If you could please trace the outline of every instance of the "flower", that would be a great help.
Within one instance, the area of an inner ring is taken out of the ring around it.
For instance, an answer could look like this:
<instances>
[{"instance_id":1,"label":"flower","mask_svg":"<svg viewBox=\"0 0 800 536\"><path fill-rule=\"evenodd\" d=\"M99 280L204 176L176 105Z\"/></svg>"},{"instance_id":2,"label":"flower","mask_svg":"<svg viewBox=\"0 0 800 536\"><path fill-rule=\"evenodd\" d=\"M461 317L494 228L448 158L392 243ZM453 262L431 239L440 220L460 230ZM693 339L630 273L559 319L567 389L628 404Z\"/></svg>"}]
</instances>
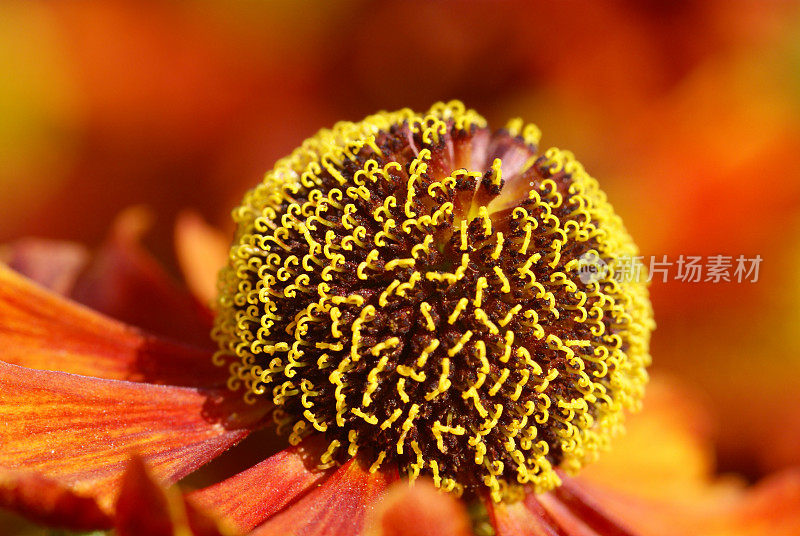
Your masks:
<instances>
[{"instance_id":1,"label":"flower","mask_svg":"<svg viewBox=\"0 0 800 536\"><path fill-rule=\"evenodd\" d=\"M406 110L372 116L359 123L344 122L317 134L275 167L234 212L237 228L228 267L222 272L214 337L220 345L217 362L231 361L231 388L244 384L249 400L271 399L278 428L291 430L289 441L295 445L310 434L323 433L329 445L320 462L344 462L360 452L373 473L386 461L413 479L426 473L444 490L473 494L488 489L496 502L528 485L542 492L559 485L558 466L573 472L605 445L619 425L623 410L636 408L643 394L652 316L643 281L618 282L614 273L624 257L636 257L636 248L596 183L568 153L552 149L538 156L538 129L517 119L495 134L486 127L485 120L459 102L439 103L423 115ZM607 270L587 280L581 262L591 256Z\"/></svg>"},{"instance_id":2,"label":"flower","mask_svg":"<svg viewBox=\"0 0 800 536\"><path fill-rule=\"evenodd\" d=\"M596 456L620 427L624 410L640 406L652 319L644 285L613 279L620 257L635 254L635 247L597 185L566 152L551 150L537 157L538 130L517 121L492 134L481 117L454 101L420 116L406 110L324 130L279 164L234 212L238 225L228 265L220 275L218 310L213 330L217 353L195 334L211 320L191 298L181 297L135 242L142 229L140 213L126 214L103 253L89 263L80 250L20 244L7 257L8 263L53 289L49 291L0 264L0 504L44 521L82 529L115 527L122 534L225 531L198 511L207 511L233 525L233 530L255 534L464 533L493 529L498 535L658 533L647 522L681 512L691 526L718 528L715 515L603 488L567 475ZM272 420L293 444L243 472L183 496L154 484L176 482ZM56 291L165 335L188 335L182 344L149 334L56 295ZM796 522L797 493L791 482L778 485L773 504L788 504L781 528ZM629 466L639 461L655 445L623 451ZM407 528L396 521L412 514L422 525ZM581 271L589 253L600 272ZM193 282L207 287L193 258ZM183 230L201 235L195 222L184 220ZM394 481L424 479L411 489ZM715 506L706 490L697 496ZM680 408L680 398L661 407Z\"/></svg>"}]
</instances>

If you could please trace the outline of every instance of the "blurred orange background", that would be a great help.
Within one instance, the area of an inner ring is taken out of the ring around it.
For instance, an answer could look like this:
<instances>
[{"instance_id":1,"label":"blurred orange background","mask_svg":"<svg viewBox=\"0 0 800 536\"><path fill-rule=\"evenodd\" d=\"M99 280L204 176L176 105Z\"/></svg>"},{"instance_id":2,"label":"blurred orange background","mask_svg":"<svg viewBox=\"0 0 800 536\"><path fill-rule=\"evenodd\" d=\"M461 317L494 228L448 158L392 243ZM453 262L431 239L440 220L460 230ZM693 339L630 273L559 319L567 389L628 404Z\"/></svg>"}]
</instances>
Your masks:
<instances>
[{"instance_id":1,"label":"blurred orange background","mask_svg":"<svg viewBox=\"0 0 800 536\"><path fill-rule=\"evenodd\" d=\"M776 468L800 463L800 107L800 3L787 1L648 0L497 2L327 1L115 0L46 2L3 0L0 11L0 243L32 235L98 244L121 209L145 203L158 217L149 245L168 266L175 266L172 244L174 218L184 209L193 209L217 226L228 229L228 212L271 165L319 128L341 119L358 120L379 109L426 108L438 100L460 99L499 126L514 115L539 124L545 145L571 149L603 186L646 256L724 255L763 257L758 283L653 283L651 288L658 328L653 340L654 374L668 375L700 395L709 408L721 471L736 471L752 479Z\"/></svg>"}]
</instances>

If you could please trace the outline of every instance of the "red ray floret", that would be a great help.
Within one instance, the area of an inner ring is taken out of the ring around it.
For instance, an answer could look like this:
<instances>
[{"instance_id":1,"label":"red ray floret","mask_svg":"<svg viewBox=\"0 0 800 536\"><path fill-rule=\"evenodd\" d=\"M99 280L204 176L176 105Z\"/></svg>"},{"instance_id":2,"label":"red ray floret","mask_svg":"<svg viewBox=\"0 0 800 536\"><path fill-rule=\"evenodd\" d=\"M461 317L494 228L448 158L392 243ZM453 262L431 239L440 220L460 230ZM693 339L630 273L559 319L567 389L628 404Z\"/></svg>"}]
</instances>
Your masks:
<instances>
[{"instance_id":1,"label":"red ray floret","mask_svg":"<svg viewBox=\"0 0 800 536\"><path fill-rule=\"evenodd\" d=\"M214 366L209 352L156 338L49 292L0 264L0 360L36 369L55 370L104 378L195 386L222 384L225 379L224 371Z\"/></svg>"},{"instance_id":2,"label":"red ray floret","mask_svg":"<svg viewBox=\"0 0 800 536\"><path fill-rule=\"evenodd\" d=\"M301 445L283 450L258 464L226 480L192 493L188 497L190 501L226 520L245 533L279 512L302 496L317 484L333 473L333 469L323 470L314 469L322 437L316 436L304 441Z\"/></svg>"},{"instance_id":3,"label":"red ray floret","mask_svg":"<svg viewBox=\"0 0 800 536\"><path fill-rule=\"evenodd\" d=\"M531 509L521 502L510 504L493 504L487 500L487 508L490 514L497 536L570 536L564 532L548 518L543 516L543 509L536 507Z\"/></svg>"},{"instance_id":4,"label":"red ray floret","mask_svg":"<svg viewBox=\"0 0 800 536\"><path fill-rule=\"evenodd\" d=\"M205 222L200 215L192 211L184 211L178 217L175 227L175 248L178 262L187 285L195 296L204 303L212 303L216 298L218 273L227 261L230 247L228 235Z\"/></svg>"},{"instance_id":5,"label":"red ray floret","mask_svg":"<svg viewBox=\"0 0 800 536\"><path fill-rule=\"evenodd\" d=\"M488 498L485 502L498 536L632 536L636 534L618 520L607 513L577 482L562 474L562 485L551 492L540 494L529 493L523 500L512 504L494 503Z\"/></svg>"},{"instance_id":6,"label":"red ray floret","mask_svg":"<svg viewBox=\"0 0 800 536\"><path fill-rule=\"evenodd\" d=\"M108 316L155 334L194 344L202 348L210 348L211 312L169 275L141 244L141 238L150 226L151 214L141 207L134 207L121 213L104 243L95 252L74 243L48 240L26 239L0 247L0 260L28 278L49 289Z\"/></svg>"},{"instance_id":7,"label":"red ray floret","mask_svg":"<svg viewBox=\"0 0 800 536\"><path fill-rule=\"evenodd\" d=\"M102 511L93 498L77 494L62 484L34 473L15 471L0 468L0 504L42 524L65 527L76 530L104 529L110 528L112 523L110 517Z\"/></svg>"},{"instance_id":8,"label":"red ray floret","mask_svg":"<svg viewBox=\"0 0 800 536\"><path fill-rule=\"evenodd\" d=\"M356 459L352 459L337 470L333 475L320 486L252 532L250 536L285 536L289 534L296 536L354 536L362 533L367 515L382 496L391 482L397 479L397 471L382 470L372 473Z\"/></svg>"},{"instance_id":9,"label":"red ray floret","mask_svg":"<svg viewBox=\"0 0 800 536\"><path fill-rule=\"evenodd\" d=\"M97 311L156 334L191 343L203 348L210 347L209 333L212 322L211 312L173 280L141 244L141 239L151 225L152 215L143 207L134 207L121 213L115 222L110 234L76 284L72 297Z\"/></svg>"},{"instance_id":10,"label":"red ray floret","mask_svg":"<svg viewBox=\"0 0 800 536\"><path fill-rule=\"evenodd\" d=\"M411 487L405 482L399 482L393 485L369 521L367 535L374 536L473 536L470 520L464 504L452 495L438 490L430 481L422 479L415 482Z\"/></svg>"},{"instance_id":11,"label":"red ray floret","mask_svg":"<svg viewBox=\"0 0 800 536\"><path fill-rule=\"evenodd\" d=\"M82 245L71 242L31 238L24 238L12 243L0 246L0 262L4 263L14 270L51 291L64 296L69 296L73 289L78 278L89 261L90 255L88 249Z\"/></svg>"},{"instance_id":12,"label":"red ray floret","mask_svg":"<svg viewBox=\"0 0 800 536\"><path fill-rule=\"evenodd\" d=\"M128 454L140 452L152 467L156 477L163 481L174 482L203 465L248 435L252 427L257 426L263 409L248 407L226 391L204 390L97 379L57 372L35 370L0 362L0 463L0 467L23 471L33 471L67 484L75 491L95 497L104 509L111 509Z\"/></svg>"},{"instance_id":13,"label":"red ray floret","mask_svg":"<svg viewBox=\"0 0 800 536\"><path fill-rule=\"evenodd\" d=\"M584 524L594 530L597 534L605 536L631 536L635 533L625 526L623 522L605 511L604 507L580 484L562 473L562 484L551 493L542 495L538 500L562 526L569 526L570 522Z\"/></svg>"},{"instance_id":14,"label":"red ray floret","mask_svg":"<svg viewBox=\"0 0 800 536\"><path fill-rule=\"evenodd\" d=\"M115 528L118 536L172 536L179 534L198 536L221 536L225 533L214 520L198 510L186 500L177 488L164 489L154 481L141 457L135 456L130 461L124 475L116 507Z\"/></svg>"}]
</instances>

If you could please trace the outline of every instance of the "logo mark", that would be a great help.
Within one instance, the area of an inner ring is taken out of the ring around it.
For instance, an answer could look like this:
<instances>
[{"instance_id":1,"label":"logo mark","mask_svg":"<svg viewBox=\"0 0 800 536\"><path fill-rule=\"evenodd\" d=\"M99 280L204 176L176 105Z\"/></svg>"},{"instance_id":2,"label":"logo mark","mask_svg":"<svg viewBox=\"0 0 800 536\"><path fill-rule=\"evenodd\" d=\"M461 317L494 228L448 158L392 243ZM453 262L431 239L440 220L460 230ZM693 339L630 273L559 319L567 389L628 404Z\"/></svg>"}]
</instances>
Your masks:
<instances>
[{"instance_id":1,"label":"logo mark","mask_svg":"<svg viewBox=\"0 0 800 536\"><path fill-rule=\"evenodd\" d=\"M578 258L578 271L580 280L585 284L597 282L607 277L609 270L607 263L594 252L588 252Z\"/></svg>"}]
</instances>

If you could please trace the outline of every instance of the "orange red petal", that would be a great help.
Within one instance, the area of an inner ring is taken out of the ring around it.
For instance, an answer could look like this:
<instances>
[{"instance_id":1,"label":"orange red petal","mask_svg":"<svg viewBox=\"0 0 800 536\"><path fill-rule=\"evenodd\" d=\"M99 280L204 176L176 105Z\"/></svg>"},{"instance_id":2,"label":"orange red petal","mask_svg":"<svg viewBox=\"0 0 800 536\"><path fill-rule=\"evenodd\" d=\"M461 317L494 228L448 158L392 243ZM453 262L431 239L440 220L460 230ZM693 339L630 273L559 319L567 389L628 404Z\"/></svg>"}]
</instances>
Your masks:
<instances>
[{"instance_id":1,"label":"orange red petal","mask_svg":"<svg viewBox=\"0 0 800 536\"><path fill-rule=\"evenodd\" d=\"M47 291L0 264L0 360L32 368L60 371L106 378L192 386L222 384L227 376L227 372L214 366L209 352L157 339Z\"/></svg>"},{"instance_id":2,"label":"orange red petal","mask_svg":"<svg viewBox=\"0 0 800 536\"><path fill-rule=\"evenodd\" d=\"M561 530L539 505L535 503L531 509L524 502L518 502L511 504L497 503L487 500L486 505L497 536L573 536Z\"/></svg>"},{"instance_id":3,"label":"orange red petal","mask_svg":"<svg viewBox=\"0 0 800 536\"><path fill-rule=\"evenodd\" d=\"M175 239L177 256L180 266L190 290L205 304L209 304L216 298L218 273L227 261L230 239L217 229L207 224L197 213L187 211L180 214L176 222Z\"/></svg>"},{"instance_id":4,"label":"orange red petal","mask_svg":"<svg viewBox=\"0 0 800 536\"><path fill-rule=\"evenodd\" d=\"M563 485L555 491L538 495L531 493L523 500L512 504L496 504L487 499L486 505L498 536L633 536L638 533L632 531L620 520L611 516L592 500L585 502L586 496L571 489L565 492Z\"/></svg>"},{"instance_id":5,"label":"orange red petal","mask_svg":"<svg viewBox=\"0 0 800 536\"><path fill-rule=\"evenodd\" d=\"M654 376L647 388L642 411L628 416L625 425L625 432L612 440L611 449L600 454L599 459L581 470L579 481L643 498L657 500L682 500L687 503L697 503L713 497L720 500L732 492L730 483L715 480L712 440L713 422L706 408L698 402L696 394L679 383L660 376Z\"/></svg>"},{"instance_id":6,"label":"orange red petal","mask_svg":"<svg viewBox=\"0 0 800 536\"><path fill-rule=\"evenodd\" d=\"M734 534L752 536L767 534L771 536L795 536L800 534L800 469L793 469L774 474L761 482L750 491L747 498L731 509L730 515L723 518L724 522L719 534Z\"/></svg>"},{"instance_id":7,"label":"orange red petal","mask_svg":"<svg viewBox=\"0 0 800 536\"><path fill-rule=\"evenodd\" d=\"M162 488L152 481L140 457L136 456L131 460L120 484L120 492L116 501L115 524L116 530L120 536L148 535L157 536L173 536L173 522L168 497Z\"/></svg>"},{"instance_id":8,"label":"orange red petal","mask_svg":"<svg viewBox=\"0 0 800 536\"><path fill-rule=\"evenodd\" d=\"M582 526L599 535L606 536L633 536L636 532L626 525L623 517L616 517L606 511L602 505L583 489L580 484L568 477L562 476L562 485L549 493L536 496L531 495L526 500L526 504L533 502L538 502L558 524L569 532L580 532Z\"/></svg>"},{"instance_id":9,"label":"orange red petal","mask_svg":"<svg viewBox=\"0 0 800 536\"><path fill-rule=\"evenodd\" d=\"M370 517L366 534L370 536L472 536L473 532L470 520L464 504L452 495L440 491L428 480L419 480L411 487L405 482L395 483Z\"/></svg>"},{"instance_id":10,"label":"orange red petal","mask_svg":"<svg viewBox=\"0 0 800 536\"><path fill-rule=\"evenodd\" d=\"M25 239L0 247L0 260L19 273L50 290L67 297L116 319L160 335L206 348L213 348L209 334L212 323L212 315L209 309L194 296L172 279L159 264L141 245L142 236L150 226L150 214L143 208L135 207L121 212L104 244L94 253L77 244L53 240Z\"/></svg>"},{"instance_id":11,"label":"orange red petal","mask_svg":"<svg viewBox=\"0 0 800 536\"><path fill-rule=\"evenodd\" d=\"M253 531L250 536L285 536L290 534L296 536L356 536L363 534L367 515L384 495L389 484L397 479L397 471L382 470L372 473L354 459L339 468L331 477L301 499Z\"/></svg>"},{"instance_id":12,"label":"orange red petal","mask_svg":"<svg viewBox=\"0 0 800 536\"><path fill-rule=\"evenodd\" d=\"M33 471L67 484L75 491L95 497L103 508L108 509L114 502L127 457L136 451L145 457L159 480L173 482L200 467L249 434L249 426L256 426L256 407L248 411L238 399L232 400L228 391L203 390L97 379L57 372L35 370L0 362L0 456L0 466L19 471Z\"/></svg>"},{"instance_id":13,"label":"orange red petal","mask_svg":"<svg viewBox=\"0 0 800 536\"><path fill-rule=\"evenodd\" d=\"M286 449L268 458L262 462L224 481L192 493L188 497L191 502L225 520L243 532L249 531L264 521L282 510L332 473L332 470L322 471L314 469L314 459L309 456L309 452L317 449L319 441L305 440L300 446Z\"/></svg>"},{"instance_id":14,"label":"orange red petal","mask_svg":"<svg viewBox=\"0 0 800 536\"><path fill-rule=\"evenodd\" d=\"M191 504L187 503L178 489L172 488L165 490L154 481L141 458L135 455L129 463L123 478L119 495L116 505L115 528L117 536L172 536L176 535L213 536L222 536L223 532L214 520L195 509Z\"/></svg>"},{"instance_id":15,"label":"orange red petal","mask_svg":"<svg viewBox=\"0 0 800 536\"><path fill-rule=\"evenodd\" d=\"M107 240L94 257L92 262L76 283L71 297L99 312L156 334L203 347L214 348L209 335L212 325L212 316L209 310L168 276L161 266L141 245L141 239L150 226L151 214L141 207L134 207L120 213Z\"/></svg>"},{"instance_id":16,"label":"orange red petal","mask_svg":"<svg viewBox=\"0 0 800 536\"><path fill-rule=\"evenodd\" d=\"M83 246L76 243L62 241L27 238L0 247L0 261L6 264L12 269L51 291L68 297L72 291L79 276L88 263L90 258L89 251Z\"/></svg>"},{"instance_id":17,"label":"orange red petal","mask_svg":"<svg viewBox=\"0 0 800 536\"><path fill-rule=\"evenodd\" d=\"M771 536L794 536L800 532L800 471L790 470L770 477L751 488L740 487L737 492L721 497L713 495L687 502L681 497L659 500L650 500L602 488L581 485L608 514L622 520L640 536L669 536L682 535L693 536L699 534L713 536L758 536L767 534Z\"/></svg>"},{"instance_id":18,"label":"orange red petal","mask_svg":"<svg viewBox=\"0 0 800 536\"><path fill-rule=\"evenodd\" d=\"M75 530L107 529L111 527L111 518L103 512L93 498L80 495L57 482L37 474L10 470L0 467L0 507L11 509L38 523L69 528Z\"/></svg>"}]
</instances>

